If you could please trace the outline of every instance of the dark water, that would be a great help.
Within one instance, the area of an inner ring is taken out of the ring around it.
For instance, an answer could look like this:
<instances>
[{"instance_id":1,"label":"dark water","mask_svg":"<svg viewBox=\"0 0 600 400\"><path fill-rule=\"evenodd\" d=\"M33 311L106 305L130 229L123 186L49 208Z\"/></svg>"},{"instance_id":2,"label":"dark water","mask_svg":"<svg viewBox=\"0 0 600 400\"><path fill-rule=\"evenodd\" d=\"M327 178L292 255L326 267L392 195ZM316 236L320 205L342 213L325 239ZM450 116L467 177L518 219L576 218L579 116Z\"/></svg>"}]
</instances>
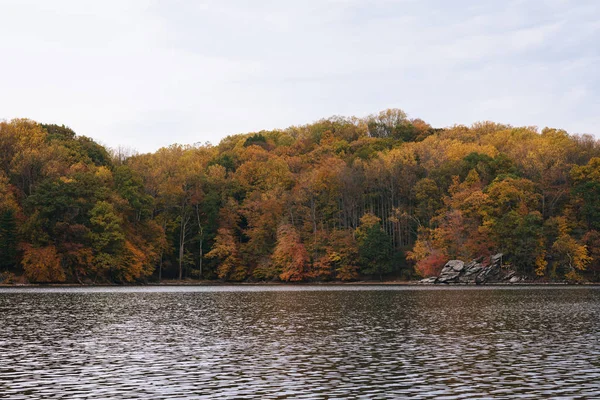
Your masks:
<instances>
[{"instance_id":1,"label":"dark water","mask_svg":"<svg viewBox=\"0 0 600 400\"><path fill-rule=\"evenodd\" d=\"M401 398L600 398L600 288L520 288L310 287L237 287L190 288L0 289L0 397L13 399L94 398Z\"/></svg>"}]
</instances>

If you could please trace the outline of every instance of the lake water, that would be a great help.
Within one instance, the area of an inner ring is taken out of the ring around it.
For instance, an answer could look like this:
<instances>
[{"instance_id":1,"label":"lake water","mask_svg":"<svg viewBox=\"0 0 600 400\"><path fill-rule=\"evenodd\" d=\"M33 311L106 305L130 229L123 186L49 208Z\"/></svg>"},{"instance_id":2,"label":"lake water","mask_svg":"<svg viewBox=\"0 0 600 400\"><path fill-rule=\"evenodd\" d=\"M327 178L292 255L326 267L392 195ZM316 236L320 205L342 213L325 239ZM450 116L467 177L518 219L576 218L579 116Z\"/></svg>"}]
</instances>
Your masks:
<instances>
[{"instance_id":1,"label":"lake water","mask_svg":"<svg viewBox=\"0 0 600 400\"><path fill-rule=\"evenodd\" d=\"M21 288L0 289L0 398L20 399L87 398L150 398L154 399L189 398L419 398L452 399L475 398L600 398L600 287L485 287L299 286L221 286L215 287Z\"/></svg>"}]
</instances>

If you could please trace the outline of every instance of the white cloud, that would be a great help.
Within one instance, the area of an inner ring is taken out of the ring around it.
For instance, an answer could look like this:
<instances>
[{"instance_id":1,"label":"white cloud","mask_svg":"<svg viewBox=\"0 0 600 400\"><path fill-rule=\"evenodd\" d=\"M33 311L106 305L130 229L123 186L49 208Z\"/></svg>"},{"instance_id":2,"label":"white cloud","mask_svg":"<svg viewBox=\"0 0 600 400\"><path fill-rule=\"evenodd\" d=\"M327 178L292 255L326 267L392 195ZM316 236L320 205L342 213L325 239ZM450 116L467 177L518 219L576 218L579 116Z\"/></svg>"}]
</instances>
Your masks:
<instances>
[{"instance_id":1,"label":"white cloud","mask_svg":"<svg viewBox=\"0 0 600 400\"><path fill-rule=\"evenodd\" d=\"M216 142L227 134L299 124L334 114L364 115L389 107L399 107L438 126L472 122L484 119L523 125L551 125L578 132L598 133L598 121L600 10L594 0L566 1L412 1L314 0L278 2L264 0L180 1L26 1L0 0L0 118L26 117L69 125L78 132L115 147L120 144L148 151L175 142Z\"/></svg>"}]
</instances>

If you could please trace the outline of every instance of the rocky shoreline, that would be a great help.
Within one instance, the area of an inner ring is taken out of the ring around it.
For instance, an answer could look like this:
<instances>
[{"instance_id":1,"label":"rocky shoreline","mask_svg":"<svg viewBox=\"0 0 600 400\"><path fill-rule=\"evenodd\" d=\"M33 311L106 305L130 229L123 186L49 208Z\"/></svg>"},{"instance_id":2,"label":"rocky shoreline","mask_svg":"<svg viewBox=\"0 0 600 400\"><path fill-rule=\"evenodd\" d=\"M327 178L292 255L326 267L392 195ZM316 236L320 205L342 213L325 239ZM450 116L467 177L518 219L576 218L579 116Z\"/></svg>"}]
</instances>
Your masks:
<instances>
[{"instance_id":1,"label":"rocky shoreline","mask_svg":"<svg viewBox=\"0 0 600 400\"><path fill-rule=\"evenodd\" d=\"M490 257L490 263L486 265L482 263L482 259L473 260L466 264L461 260L451 260L446 263L439 276L426 278L420 281L421 284L474 284L478 285L493 284L509 284L524 283L528 278L517 275L517 272L510 268L502 265L503 254L499 253Z\"/></svg>"}]
</instances>

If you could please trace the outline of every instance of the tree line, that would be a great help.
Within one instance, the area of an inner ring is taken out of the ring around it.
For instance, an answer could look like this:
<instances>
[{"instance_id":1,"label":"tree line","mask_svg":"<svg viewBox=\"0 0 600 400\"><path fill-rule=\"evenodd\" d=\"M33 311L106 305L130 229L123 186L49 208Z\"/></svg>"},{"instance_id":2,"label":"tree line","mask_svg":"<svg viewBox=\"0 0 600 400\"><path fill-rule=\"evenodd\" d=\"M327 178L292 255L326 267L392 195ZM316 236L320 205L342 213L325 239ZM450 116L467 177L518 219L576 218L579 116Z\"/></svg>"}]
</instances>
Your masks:
<instances>
[{"instance_id":1,"label":"tree line","mask_svg":"<svg viewBox=\"0 0 600 400\"><path fill-rule=\"evenodd\" d=\"M504 261L523 274L542 279L598 279L600 274L600 143L591 135L571 135L560 129L512 126L487 122L436 129L420 119L409 119L402 110L391 109L363 118L330 117L308 125L229 136L216 145L172 145L152 153L128 155L106 148L64 126L42 124L24 119L0 122L0 281L118 283L155 281L163 279L218 279L228 281L316 281L372 279L409 279L436 274L448 259L486 259L494 253L504 252Z\"/></svg>"}]
</instances>

